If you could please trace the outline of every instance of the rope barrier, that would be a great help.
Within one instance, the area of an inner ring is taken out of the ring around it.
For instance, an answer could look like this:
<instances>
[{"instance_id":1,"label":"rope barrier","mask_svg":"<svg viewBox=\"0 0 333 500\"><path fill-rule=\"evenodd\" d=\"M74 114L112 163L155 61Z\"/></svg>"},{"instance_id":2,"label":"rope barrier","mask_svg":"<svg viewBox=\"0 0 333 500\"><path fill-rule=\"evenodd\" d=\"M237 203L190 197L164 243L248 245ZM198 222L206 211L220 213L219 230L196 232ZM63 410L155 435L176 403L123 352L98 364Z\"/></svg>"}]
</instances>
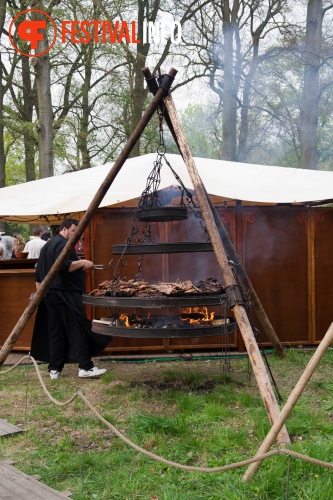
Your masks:
<instances>
[{"instance_id":1,"label":"rope barrier","mask_svg":"<svg viewBox=\"0 0 333 500\"><path fill-rule=\"evenodd\" d=\"M211 468L203 467L188 466L175 462L171 461L144 449L134 443L125 436L113 425L103 417L84 394L84 388L78 387L74 395L65 402L61 402L52 397L43 380L38 366L35 360L32 356L24 356L13 366L6 370L0 371L0 375L8 373L19 365L26 359L30 359L34 363L38 378L45 393L52 403L60 407L69 405L78 397L83 400L97 418L104 424L118 437L129 446L135 450L145 455L166 465L187 471L211 473L214 472L221 472L241 467L277 455L286 455L298 459L306 461L310 463L328 468L333 469L333 464L329 463L298 453L286 448L279 447L276 449L255 457L223 466Z\"/></svg>"}]
</instances>

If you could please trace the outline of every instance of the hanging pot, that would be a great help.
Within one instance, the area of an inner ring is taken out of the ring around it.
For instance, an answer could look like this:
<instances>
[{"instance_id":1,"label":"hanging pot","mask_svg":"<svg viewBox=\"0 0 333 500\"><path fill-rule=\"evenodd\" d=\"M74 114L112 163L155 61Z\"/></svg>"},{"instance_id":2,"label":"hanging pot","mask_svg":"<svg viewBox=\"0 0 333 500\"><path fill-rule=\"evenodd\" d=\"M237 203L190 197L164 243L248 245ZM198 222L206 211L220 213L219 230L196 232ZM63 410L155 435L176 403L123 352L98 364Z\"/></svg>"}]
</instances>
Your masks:
<instances>
[{"instance_id":1,"label":"hanging pot","mask_svg":"<svg viewBox=\"0 0 333 500\"><path fill-rule=\"evenodd\" d=\"M202 252L213 251L212 243L208 242L177 242L175 243L153 243L131 244L126 245L118 244L112 245L112 253L116 255L118 254L122 254L126 246L125 253L130 255L151 254L175 253L196 252Z\"/></svg>"},{"instance_id":2,"label":"hanging pot","mask_svg":"<svg viewBox=\"0 0 333 500\"><path fill-rule=\"evenodd\" d=\"M145 209L137 211L136 215L139 220L145 222L156 222L175 221L186 220L188 216L187 215L187 209L183 207L161 207L163 208Z\"/></svg>"}]
</instances>

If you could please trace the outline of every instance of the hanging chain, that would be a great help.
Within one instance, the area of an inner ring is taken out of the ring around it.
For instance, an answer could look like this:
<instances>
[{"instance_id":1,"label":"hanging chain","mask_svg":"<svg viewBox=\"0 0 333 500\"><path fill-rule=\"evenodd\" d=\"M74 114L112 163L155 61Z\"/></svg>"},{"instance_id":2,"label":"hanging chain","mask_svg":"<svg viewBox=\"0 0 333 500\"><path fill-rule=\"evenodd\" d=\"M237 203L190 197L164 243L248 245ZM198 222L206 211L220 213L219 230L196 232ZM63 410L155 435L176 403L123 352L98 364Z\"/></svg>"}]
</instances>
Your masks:
<instances>
[{"instance_id":1,"label":"hanging chain","mask_svg":"<svg viewBox=\"0 0 333 500\"><path fill-rule=\"evenodd\" d=\"M111 284L110 290L114 291L117 287L121 278L121 269L127 267L128 263L126 254L128 247L131 243L133 238L136 243L153 243L155 240L151 233L151 224L147 222L144 226L141 237L139 232L140 222L136 214L131 224L132 225L128 237L126 238L124 248L115 266L113 266L114 259L110 259L109 266L114 272L114 278ZM135 274L134 279L138 279L141 277L143 260L143 254L141 254L138 260L138 272Z\"/></svg>"},{"instance_id":2,"label":"hanging chain","mask_svg":"<svg viewBox=\"0 0 333 500\"><path fill-rule=\"evenodd\" d=\"M180 206L189 208L196 218L200 219L200 224L203 229L207 235L207 241L210 241L205 223L200 210L198 210L198 205L196 205L194 201L193 196L190 190L186 188L181 178L172 167L170 163L167 159L165 154L166 150L164 139L163 130L163 114L159 112L160 126L159 124L160 138L160 146L159 144L158 152L165 162L170 169L179 184L179 188L181 192L181 197ZM184 199L185 194L186 198L187 204L185 204Z\"/></svg>"},{"instance_id":3,"label":"hanging chain","mask_svg":"<svg viewBox=\"0 0 333 500\"><path fill-rule=\"evenodd\" d=\"M125 242L124 248L120 256L114 266L114 259L110 259L109 266L113 271L114 278L109 289L112 292L116 290L122 275L121 270L127 267L128 264L126 252L133 239L138 243L145 244L154 242L155 240L151 233L151 224L146 222L141 235L139 231L140 227L140 222L139 218L141 210L146 210L159 208L162 205L158 199L158 192L161 181L161 170L163 165L163 161L168 165L179 185L181 196L180 206L189 208L197 219L200 219L200 224L207 235L207 241L210 241L206 227L201 213L194 201L193 196L190 190L186 188L182 180L172 167L166 156L166 149L164 137L163 118L163 113L158 111L159 127L159 143L156 150L157 154L153 165L153 169L148 176L145 188L141 195L138 205L138 209L133 220L129 234ZM138 271L135 275L134 279L138 279L141 277L143 260L143 253L138 259ZM186 204L184 199L186 195Z\"/></svg>"},{"instance_id":4,"label":"hanging chain","mask_svg":"<svg viewBox=\"0 0 333 500\"><path fill-rule=\"evenodd\" d=\"M172 167L166 157L164 157L165 162L168 166L172 172L175 178L180 185L179 188L181 191L181 200L180 205L187 208L191 210L195 217L195 218L200 219L200 224L203 229L207 235L207 241L209 242L210 240L206 226L200 210L198 210L198 205L196 205L194 201L193 196L190 190L186 188L183 182L179 176ZM185 204L184 199L186 193L186 197L187 205Z\"/></svg>"},{"instance_id":5,"label":"hanging chain","mask_svg":"<svg viewBox=\"0 0 333 500\"><path fill-rule=\"evenodd\" d=\"M228 339L227 308L227 303L225 299L221 297L220 301L222 309L222 314L221 319L222 317L221 336L221 357L220 368L223 374L230 373L231 371L231 366L230 351Z\"/></svg>"},{"instance_id":6,"label":"hanging chain","mask_svg":"<svg viewBox=\"0 0 333 500\"><path fill-rule=\"evenodd\" d=\"M164 140L163 129L163 117L162 113L158 113L159 119L159 134L160 140L157 149L157 154L156 159L154 163L153 169L148 176L145 190L142 193L138 206L140 210L154 209L160 207L160 203L158 199L158 190L160 185L161 179L161 169L163 165L162 161L166 151Z\"/></svg>"},{"instance_id":7,"label":"hanging chain","mask_svg":"<svg viewBox=\"0 0 333 500\"><path fill-rule=\"evenodd\" d=\"M114 279L110 287L109 291L115 291L121 278L121 269L127 267L128 263L126 254L127 250L133 239L137 243L153 243L155 240L151 233L151 224L146 222L141 235L139 231L140 227L139 213L143 210L159 208L160 204L157 193L161 182L161 176L160 172L163 165L162 160L165 154L166 149L164 144L163 127L162 123L163 119L163 115L159 112L159 143L157 149L157 156L152 169L147 179L145 188L141 195L138 205L138 209L132 222L132 225L123 250L116 264L113 265L114 258L109 261L109 266L114 272ZM134 279L138 279L141 277L143 260L143 254L141 254L138 261L138 271L135 275Z\"/></svg>"}]
</instances>

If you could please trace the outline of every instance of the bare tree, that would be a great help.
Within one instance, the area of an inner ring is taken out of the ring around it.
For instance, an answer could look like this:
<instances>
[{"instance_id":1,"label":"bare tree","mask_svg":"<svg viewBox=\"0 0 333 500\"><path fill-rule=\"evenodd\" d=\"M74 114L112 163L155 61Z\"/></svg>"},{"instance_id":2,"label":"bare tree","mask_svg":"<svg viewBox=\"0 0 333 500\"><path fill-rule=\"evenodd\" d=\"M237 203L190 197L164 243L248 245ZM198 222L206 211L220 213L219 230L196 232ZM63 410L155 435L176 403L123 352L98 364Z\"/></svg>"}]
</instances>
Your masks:
<instances>
[{"instance_id":1,"label":"bare tree","mask_svg":"<svg viewBox=\"0 0 333 500\"><path fill-rule=\"evenodd\" d=\"M38 137L39 165L41 179L42 178L53 176L53 113L51 93L51 69L49 52L46 52L49 46L49 43L46 29L42 30L44 37L38 41L38 46L36 50L36 57L31 60L34 68L36 90L37 94L37 107L38 125L37 123ZM46 11L42 0L34 0L31 4L32 8ZM37 12L33 12L32 19L42 19L42 15ZM51 2L47 11L52 11L53 4ZM37 54L44 54L39 56Z\"/></svg>"},{"instance_id":2,"label":"bare tree","mask_svg":"<svg viewBox=\"0 0 333 500\"><path fill-rule=\"evenodd\" d=\"M213 91L218 94L222 103L222 158L227 160L240 161L245 161L250 148L248 144L249 126L249 111L252 107L253 89L253 80L259 65L263 63L269 54L269 45L262 42L272 30L279 27L278 16L282 22L282 13L287 4L286 0L272 0L268 2L259 2L255 0L248 2L238 0L233 2L228 0L224 2L214 4L215 23L210 42L211 52L209 59L210 85ZM260 43L266 45L260 54ZM220 33L220 39L214 40L216 33ZM222 25L222 32L219 32L219 19ZM238 113L239 107L241 110L239 117Z\"/></svg>"},{"instance_id":3,"label":"bare tree","mask_svg":"<svg viewBox=\"0 0 333 500\"><path fill-rule=\"evenodd\" d=\"M304 52L304 81L300 113L299 137L300 143L300 162L302 168L313 169L317 169L318 153L318 129L319 103L321 95L320 80L320 71L323 61L321 50L322 44L322 24L325 13L333 7L331 3L323 8L323 0L308 0L307 9L306 34Z\"/></svg>"},{"instance_id":4,"label":"bare tree","mask_svg":"<svg viewBox=\"0 0 333 500\"><path fill-rule=\"evenodd\" d=\"M3 65L1 57L1 49L0 52L0 188L5 186L5 160L4 137L4 129L3 110L4 100L5 88L3 84ZM2 38L5 20L6 12L6 0L0 0L0 44Z\"/></svg>"}]
</instances>

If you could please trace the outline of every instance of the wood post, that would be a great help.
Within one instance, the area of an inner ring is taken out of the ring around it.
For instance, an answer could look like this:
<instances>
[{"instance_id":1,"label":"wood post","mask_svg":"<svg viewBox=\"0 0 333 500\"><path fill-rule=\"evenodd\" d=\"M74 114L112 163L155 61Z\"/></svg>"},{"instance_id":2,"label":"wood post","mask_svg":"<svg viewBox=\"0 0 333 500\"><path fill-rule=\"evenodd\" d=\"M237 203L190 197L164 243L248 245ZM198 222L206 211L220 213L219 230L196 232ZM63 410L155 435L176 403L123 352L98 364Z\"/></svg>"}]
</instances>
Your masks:
<instances>
[{"instance_id":1,"label":"wood post","mask_svg":"<svg viewBox=\"0 0 333 500\"><path fill-rule=\"evenodd\" d=\"M236 284L220 237L213 216L204 188L182 130L172 97L169 95L164 98L164 102L174 129L183 158L188 170L205 223L226 288L231 287L235 287ZM250 324L244 306L236 301L233 310L235 317L244 340L261 396L263 400L271 425L276 421L280 413L277 401L270 382L263 359L262 358ZM280 431L277 439L286 443L290 443L289 435L285 426L283 426Z\"/></svg>"},{"instance_id":2,"label":"wood post","mask_svg":"<svg viewBox=\"0 0 333 500\"><path fill-rule=\"evenodd\" d=\"M34 312L38 306L53 280L57 274L73 248L86 228L104 197L129 155L135 144L158 107L162 99L169 90L160 87L125 146L95 195L79 224L76 231L68 241L63 250L36 292L34 297L21 316L7 339L0 350L0 366L3 364ZM176 76L177 71L171 67L169 74L171 80Z\"/></svg>"},{"instance_id":3,"label":"wood post","mask_svg":"<svg viewBox=\"0 0 333 500\"><path fill-rule=\"evenodd\" d=\"M234 247L227 231L205 189L206 195L221 239L229 259L233 260L237 265L238 274L244 285L248 290L249 295L250 293L251 302L264 329L275 351L279 356L283 357L285 353L277 335L268 317L250 280ZM152 93L155 95L158 88L158 85L150 71L149 68L144 68L143 71L144 76ZM165 120L176 143L180 151L178 140L176 135L167 110L160 104L160 108L164 115Z\"/></svg>"},{"instance_id":4,"label":"wood post","mask_svg":"<svg viewBox=\"0 0 333 500\"><path fill-rule=\"evenodd\" d=\"M277 435L287 419L313 373L330 344L333 342L333 322L328 330L305 369L302 375L287 400L277 419L274 423L256 454L256 458L269 451ZM248 468L243 477L243 481L249 481L261 465L262 461L258 461L251 464Z\"/></svg>"}]
</instances>

